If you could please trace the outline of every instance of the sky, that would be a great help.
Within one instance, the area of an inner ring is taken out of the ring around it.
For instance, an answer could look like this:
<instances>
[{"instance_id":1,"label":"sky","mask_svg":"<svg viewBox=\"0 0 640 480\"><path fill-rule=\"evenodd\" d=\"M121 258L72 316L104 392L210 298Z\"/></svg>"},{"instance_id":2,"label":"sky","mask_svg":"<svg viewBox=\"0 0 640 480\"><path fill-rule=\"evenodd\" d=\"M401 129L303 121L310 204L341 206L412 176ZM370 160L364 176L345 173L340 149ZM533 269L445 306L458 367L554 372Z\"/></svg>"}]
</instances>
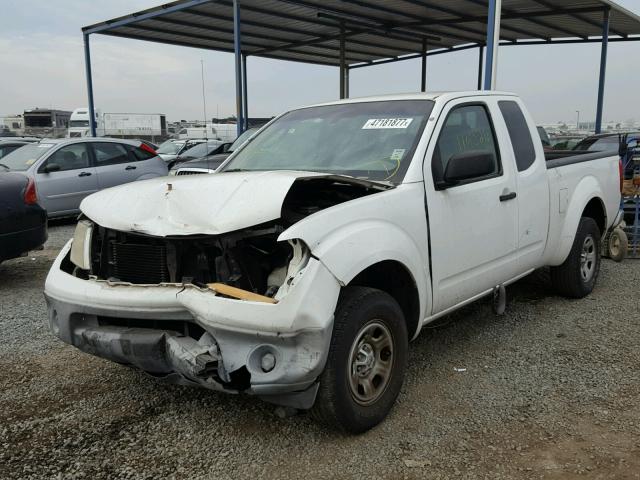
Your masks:
<instances>
[{"instance_id":1,"label":"sky","mask_svg":"<svg viewBox=\"0 0 640 480\"><path fill-rule=\"evenodd\" d=\"M87 104L81 27L165 3L159 0L0 0L0 115L20 113L29 108L48 107L72 110ZM234 56L230 54L98 35L92 35L91 43L95 106L105 112L165 113L169 121L203 118L201 59L204 65L207 118L235 114ZM520 93L538 123L573 122L579 109L583 121L595 119L600 49L598 44L579 45L501 47L498 62L498 89ZM269 117L295 107L337 99L339 77L337 68L249 57L247 63L249 108L251 117ZM640 42L610 44L605 101L604 121L640 120L638 92ZM416 91L420 88L420 60L409 61L352 70L350 92L352 97ZM472 50L430 57L428 64L428 91L476 89L477 80L477 50ZM620 5L640 15L640 0L617 0Z\"/></svg>"}]
</instances>

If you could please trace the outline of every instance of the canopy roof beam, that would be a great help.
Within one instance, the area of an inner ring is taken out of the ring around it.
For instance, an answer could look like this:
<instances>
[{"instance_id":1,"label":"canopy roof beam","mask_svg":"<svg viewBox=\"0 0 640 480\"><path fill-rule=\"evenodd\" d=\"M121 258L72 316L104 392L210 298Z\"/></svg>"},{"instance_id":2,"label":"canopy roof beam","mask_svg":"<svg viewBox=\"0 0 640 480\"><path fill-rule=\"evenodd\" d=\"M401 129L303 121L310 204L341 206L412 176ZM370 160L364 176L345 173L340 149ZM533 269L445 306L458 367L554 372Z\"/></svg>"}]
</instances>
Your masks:
<instances>
[{"instance_id":1,"label":"canopy roof beam","mask_svg":"<svg viewBox=\"0 0 640 480\"><path fill-rule=\"evenodd\" d=\"M410 19L416 19L416 24L415 22L416 27L420 26L417 21L423 20L426 22L431 20L430 18L418 16L402 12L386 6L375 4L360 0L347 0L348 3L354 4L368 9L375 10L389 14L400 16ZM484 32L480 30L468 27L450 27L461 30L467 34L472 34L480 36L482 39L484 36ZM431 32L443 36L447 36L455 38L456 34L447 33L435 30ZM458 15L458 13L453 10L446 8L445 9L439 8L440 11L451 14ZM471 39L468 37L457 37L459 38L466 39L474 42L475 43L479 41L476 37ZM424 7L423 2L419 2L408 0L403 0ZM368 17L375 21L384 22L384 20L376 17ZM287 0L279 0L282 1L289 1Z\"/></svg>"},{"instance_id":2,"label":"canopy roof beam","mask_svg":"<svg viewBox=\"0 0 640 480\"><path fill-rule=\"evenodd\" d=\"M590 25L597 28L603 28L603 24L585 17L577 13L569 13L569 15L578 20L582 22ZM557 8L545 0L532 0L538 4L546 7L552 9ZM611 32L622 37L626 37L625 34L615 30L616 29L610 29Z\"/></svg>"},{"instance_id":3,"label":"canopy roof beam","mask_svg":"<svg viewBox=\"0 0 640 480\"><path fill-rule=\"evenodd\" d=\"M298 35L303 35L308 36L312 35L307 31L289 27L269 25L268 23L258 22L243 19L242 23L249 26L280 32L285 32ZM366 32L383 38L391 36L392 38L409 43L418 43L417 39L410 37L402 37L378 33L380 29L372 29ZM198 15L215 20L232 20L232 18L221 15L214 15L204 12L186 10L186 13L190 13L194 15ZM374 47L369 42L365 42L353 39L350 43L388 51L390 49L381 44ZM242 9L248 11L255 11L256 8L242 5ZM324 26L334 26L336 25L324 23ZM245 34L253 37L255 34L247 33ZM285 41L292 43L289 39L281 39ZM295 18L290 19L295 21Z\"/></svg>"},{"instance_id":4,"label":"canopy roof beam","mask_svg":"<svg viewBox=\"0 0 640 480\"><path fill-rule=\"evenodd\" d=\"M559 27L552 24L548 22L534 18L527 18L523 20L526 20L528 22L547 29L557 31L563 34L578 38L582 38L584 39L588 38L586 35L578 33L565 27ZM465 1L481 6L488 8L488 0L465 0ZM502 7L502 12L509 15L513 15L517 13L513 10ZM501 28L511 28L508 26L503 24ZM540 38L546 38L545 36Z\"/></svg>"},{"instance_id":5,"label":"canopy roof beam","mask_svg":"<svg viewBox=\"0 0 640 480\"><path fill-rule=\"evenodd\" d=\"M214 41L219 44L233 44L233 40L227 40L211 36L191 33L189 34L176 31L169 31L140 25L130 27L137 29L153 33L166 34L178 36L188 39L189 38L197 40L210 41ZM359 61L359 59L352 54L368 55L369 52L350 50L350 54L347 58L348 61ZM251 47L260 48L263 44L244 40L243 41L243 47ZM305 54L305 51L296 51L295 46L288 48L279 48L274 50L285 51L301 54ZM339 48L332 47L318 46L318 50L331 50L339 53ZM328 58L337 58L338 55L313 53L313 55Z\"/></svg>"},{"instance_id":6,"label":"canopy roof beam","mask_svg":"<svg viewBox=\"0 0 640 480\"><path fill-rule=\"evenodd\" d=\"M324 20L317 17L312 18L280 12L277 16L289 20L302 22L310 24L334 28L338 28L334 21ZM367 33L381 38L383 43L388 38L415 44L417 49L420 43L419 39L409 35L402 35L391 32L380 33L378 29L372 29L372 31ZM276 26L261 22L243 20L243 24L264 28L274 29L307 36L311 35L308 31L297 29L287 26ZM249 5L243 6L243 10L264 15L275 16L274 12L264 8ZM185 9L185 12L215 19L225 19L220 15L214 15L194 9ZM220 4L230 6L232 2L223 0L216 0ZM361 42L352 39L349 43L354 43L366 45L371 43Z\"/></svg>"},{"instance_id":7,"label":"canopy roof beam","mask_svg":"<svg viewBox=\"0 0 640 480\"><path fill-rule=\"evenodd\" d=\"M452 15L459 16L459 12L453 9L434 4L423 0L403 0L406 2L429 9ZM507 30L522 34L531 36L531 38L545 38L538 33L523 29L504 26L503 30ZM511 41L513 38L503 34L501 37ZM482 37L485 36L484 32L473 29ZM463 27L451 26L449 28L461 28ZM465 31L471 31L469 28Z\"/></svg>"},{"instance_id":8,"label":"canopy roof beam","mask_svg":"<svg viewBox=\"0 0 640 480\"><path fill-rule=\"evenodd\" d=\"M170 19L156 18L152 21L174 25L202 29L223 33L229 33L233 34L233 29L229 28L210 26L186 21ZM243 36L279 42L287 42L288 47L303 46L297 42L292 42L290 38L276 35L252 32L245 32ZM256 24L261 28L270 28L277 31L286 31L286 29L276 29L265 24ZM374 48L380 50L393 51L398 50L381 45ZM354 42L350 42L360 45L366 45L370 48L373 48L365 42ZM322 46L327 49L338 50L338 47ZM255 22L242 21L243 23L249 25ZM221 16L220 19L228 19ZM308 31L303 33L308 35ZM353 50L355 53L359 50ZM290 32L292 33L300 33L299 32Z\"/></svg>"}]
</instances>

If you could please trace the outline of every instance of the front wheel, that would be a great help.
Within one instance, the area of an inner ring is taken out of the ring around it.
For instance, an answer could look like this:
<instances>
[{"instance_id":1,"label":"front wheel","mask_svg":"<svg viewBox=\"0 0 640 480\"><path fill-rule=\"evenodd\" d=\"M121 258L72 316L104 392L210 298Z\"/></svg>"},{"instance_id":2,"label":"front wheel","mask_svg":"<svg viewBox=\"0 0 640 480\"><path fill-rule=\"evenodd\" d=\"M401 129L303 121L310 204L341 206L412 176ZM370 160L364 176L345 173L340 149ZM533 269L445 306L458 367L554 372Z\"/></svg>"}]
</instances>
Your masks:
<instances>
[{"instance_id":1,"label":"front wheel","mask_svg":"<svg viewBox=\"0 0 640 480\"><path fill-rule=\"evenodd\" d=\"M335 314L333 333L326 367L320 378L320 386L312 413L316 419L335 428L352 433L362 433L380 423L387 415L393 406L402 386L407 361L408 335L403 313L396 301L386 293L372 288L360 287L346 287L341 294Z\"/></svg>"},{"instance_id":2,"label":"front wheel","mask_svg":"<svg viewBox=\"0 0 640 480\"><path fill-rule=\"evenodd\" d=\"M551 278L553 286L558 293L569 298L583 298L593 291L599 272L601 263L600 232L598 225L592 218L584 217L580 220L573 245L568 257L562 265L551 268Z\"/></svg>"}]
</instances>

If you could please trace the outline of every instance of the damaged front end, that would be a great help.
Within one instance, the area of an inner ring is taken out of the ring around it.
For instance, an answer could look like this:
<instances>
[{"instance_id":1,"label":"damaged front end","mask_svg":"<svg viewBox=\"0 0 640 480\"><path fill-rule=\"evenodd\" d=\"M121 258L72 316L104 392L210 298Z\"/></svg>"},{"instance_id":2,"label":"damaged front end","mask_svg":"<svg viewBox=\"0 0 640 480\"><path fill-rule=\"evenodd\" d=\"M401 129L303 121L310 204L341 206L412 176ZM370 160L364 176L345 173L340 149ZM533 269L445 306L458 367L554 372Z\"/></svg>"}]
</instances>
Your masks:
<instances>
[{"instance_id":1,"label":"damaged front end","mask_svg":"<svg viewBox=\"0 0 640 480\"><path fill-rule=\"evenodd\" d=\"M83 210L87 216L79 222L74 239L63 250L51 270L45 288L51 329L63 340L86 352L120 363L133 365L167 382L204 386L216 390L254 394L274 403L308 409L314 402L318 378L325 364L332 330L333 316L340 288L339 282L311 252L302 240L277 241L286 229L306 216L339 203L380 191L385 188L327 177L306 177L292 180L275 219L262 216L259 224L230 231L206 231L185 235L154 232L152 228L125 229L108 221L102 222L94 212ZM175 217L162 223L154 216L155 225L176 224ZM182 183L176 181L168 191L180 191Z\"/></svg>"}]
</instances>

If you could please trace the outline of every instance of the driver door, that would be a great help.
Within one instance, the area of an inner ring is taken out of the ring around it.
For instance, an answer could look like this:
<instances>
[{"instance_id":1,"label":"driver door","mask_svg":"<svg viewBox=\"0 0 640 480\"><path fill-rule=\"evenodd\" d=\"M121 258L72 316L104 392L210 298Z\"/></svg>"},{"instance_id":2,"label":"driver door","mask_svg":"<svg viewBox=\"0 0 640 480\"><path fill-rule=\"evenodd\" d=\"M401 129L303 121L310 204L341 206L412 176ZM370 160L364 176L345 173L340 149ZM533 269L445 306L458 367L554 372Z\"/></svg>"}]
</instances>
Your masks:
<instances>
[{"instance_id":1,"label":"driver door","mask_svg":"<svg viewBox=\"0 0 640 480\"><path fill-rule=\"evenodd\" d=\"M438 140L430 144L424 167L430 229L434 305L432 314L439 313L476 296L515 276L516 272L517 226L517 201L513 201L516 185L512 159L501 151L491 115L491 108L486 102L463 99L447 105L440 116L440 121L433 136ZM442 182L449 161L453 156L478 153L491 155L495 164L493 173L476 178L465 180L453 186L445 187Z\"/></svg>"},{"instance_id":2,"label":"driver door","mask_svg":"<svg viewBox=\"0 0 640 480\"><path fill-rule=\"evenodd\" d=\"M49 215L64 215L77 213L80 203L85 197L98 190L97 176L95 169L92 165L86 143L82 142L63 146L50 155L39 165L35 178L40 203L47 211ZM54 171L47 172L47 166L56 166Z\"/></svg>"}]
</instances>

